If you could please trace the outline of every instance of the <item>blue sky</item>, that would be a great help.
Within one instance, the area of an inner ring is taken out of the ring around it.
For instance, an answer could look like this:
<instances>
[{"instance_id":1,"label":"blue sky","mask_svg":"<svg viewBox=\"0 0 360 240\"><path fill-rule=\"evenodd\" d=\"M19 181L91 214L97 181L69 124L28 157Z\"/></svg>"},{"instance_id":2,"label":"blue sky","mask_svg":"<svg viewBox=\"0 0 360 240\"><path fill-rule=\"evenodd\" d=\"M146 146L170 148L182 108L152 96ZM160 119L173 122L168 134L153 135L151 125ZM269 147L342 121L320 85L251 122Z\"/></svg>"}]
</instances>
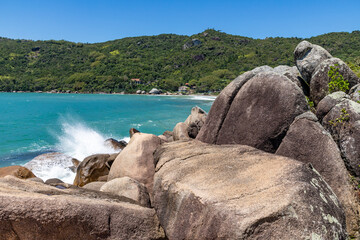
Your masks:
<instances>
[{"instance_id":1,"label":"blue sky","mask_svg":"<svg viewBox=\"0 0 360 240\"><path fill-rule=\"evenodd\" d=\"M58 40L62 39L77 42L100 42L127 37L168 33L191 35L201 32L208 28L213 28L227 33L255 38L276 37L310 37L325 33L332 32L360 30L360 0L299 0L295 1L291 0L249 0L245 1L225 0L174 1L168 0L117 0L0 0L0 36L18 39L46 40L53 39Z\"/></svg>"}]
</instances>

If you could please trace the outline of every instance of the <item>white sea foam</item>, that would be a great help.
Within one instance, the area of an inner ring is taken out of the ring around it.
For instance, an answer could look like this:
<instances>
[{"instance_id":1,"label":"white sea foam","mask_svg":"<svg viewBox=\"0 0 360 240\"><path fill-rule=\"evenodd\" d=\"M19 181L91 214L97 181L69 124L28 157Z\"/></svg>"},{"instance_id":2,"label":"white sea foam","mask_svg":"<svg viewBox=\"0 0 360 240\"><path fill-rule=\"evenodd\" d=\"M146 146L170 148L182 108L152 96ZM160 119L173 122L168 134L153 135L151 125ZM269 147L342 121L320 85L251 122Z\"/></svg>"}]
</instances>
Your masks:
<instances>
[{"instance_id":1,"label":"white sea foam","mask_svg":"<svg viewBox=\"0 0 360 240\"><path fill-rule=\"evenodd\" d=\"M25 165L33 171L35 175L44 180L44 181L50 178L57 178L67 183L73 183L75 173L71 171L70 167L73 165L71 159L75 158L81 161L86 157L95 154L105 153L109 154L118 152L109 145L105 144L105 140L110 137L104 135L88 126L82 121L67 117L69 118L61 118L61 133L51 132L57 139L57 144L55 145L55 149L63 154L55 155L57 154L44 154L42 158L37 157ZM131 138L122 139L128 142Z\"/></svg>"},{"instance_id":2,"label":"white sea foam","mask_svg":"<svg viewBox=\"0 0 360 240\"><path fill-rule=\"evenodd\" d=\"M64 121L63 119L62 124L62 130L61 134L57 136L58 142L56 147L59 151L77 159L81 161L86 157L94 154L109 153L113 153L118 152L104 142L108 138L85 124L85 123L77 121L71 120Z\"/></svg>"},{"instance_id":3,"label":"white sea foam","mask_svg":"<svg viewBox=\"0 0 360 240\"><path fill-rule=\"evenodd\" d=\"M193 95L195 96L190 96L191 99L196 100L212 101L215 101L216 97L217 96L203 96Z\"/></svg>"}]
</instances>

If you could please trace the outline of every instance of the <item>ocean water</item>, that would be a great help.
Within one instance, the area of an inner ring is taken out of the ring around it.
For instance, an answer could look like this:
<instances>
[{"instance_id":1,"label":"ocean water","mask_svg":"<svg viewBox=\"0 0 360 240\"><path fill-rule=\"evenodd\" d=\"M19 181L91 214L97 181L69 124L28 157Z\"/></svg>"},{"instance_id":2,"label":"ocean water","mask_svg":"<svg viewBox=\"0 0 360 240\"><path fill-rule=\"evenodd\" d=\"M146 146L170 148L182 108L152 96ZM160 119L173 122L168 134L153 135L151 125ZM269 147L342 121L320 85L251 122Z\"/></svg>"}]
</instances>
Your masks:
<instances>
[{"instance_id":1,"label":"ocean water","mask_svg":"<svg viewBox=\"0 0 360 240\"><path fill-rule=\"evenodd\" d=\"M159 96L137 95L113 95L91 94L58 94L36 93L0 93L0 167L15 165L24 165L38 155L50 152L61 152L81 160L87 156L97 153L110 153L114 151L103 143L108 138L122 139L129 140L129 128L135 128L142 132L159 135L168 130L172 130L176 123L185 120L189 114L193 106L198 106L208 112L215 98L203 96ZM58 177L70 182L73 176L62 166L51 166L33 172L43 178Z\"/></svg>"}]
</instances>

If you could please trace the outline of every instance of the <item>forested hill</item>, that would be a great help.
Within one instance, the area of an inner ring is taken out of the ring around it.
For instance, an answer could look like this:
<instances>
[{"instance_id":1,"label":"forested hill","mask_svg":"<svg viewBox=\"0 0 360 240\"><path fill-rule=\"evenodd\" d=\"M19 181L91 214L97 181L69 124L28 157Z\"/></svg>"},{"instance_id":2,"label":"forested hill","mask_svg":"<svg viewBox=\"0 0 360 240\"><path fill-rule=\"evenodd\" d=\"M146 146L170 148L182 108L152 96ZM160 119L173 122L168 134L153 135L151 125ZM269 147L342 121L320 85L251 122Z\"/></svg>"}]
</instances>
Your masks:
<instances>
[{"instance_id":1,"label":"forested hill","mask_svg":"<svg viewBox=\"0 0 360 240\"><path fill-rule=\"evenodd\" d=\"M210 29L192 36L165 34L155 36L131 37L102 43L90 44L76 43L64 41L35 41L0 38L0 91L32 91L67 90L83 92L133 92L137 89L148 90L155 87L171 91L177 91L178 87L187 83L191 86L196 86L197 91L202 92L219 90L237 75L261 65L275 66L280 65L294 65L293 52L296 45L304 39L296 38L277 38L255 39L232 35ZM349 63L354 70L360 72L360 31L349 32L331 33L307 39L312 43L320 45L329 51L333 56L338 57ZM140 79L143 84L136 84L130 79Z\"/></svg>"}]
</instances>

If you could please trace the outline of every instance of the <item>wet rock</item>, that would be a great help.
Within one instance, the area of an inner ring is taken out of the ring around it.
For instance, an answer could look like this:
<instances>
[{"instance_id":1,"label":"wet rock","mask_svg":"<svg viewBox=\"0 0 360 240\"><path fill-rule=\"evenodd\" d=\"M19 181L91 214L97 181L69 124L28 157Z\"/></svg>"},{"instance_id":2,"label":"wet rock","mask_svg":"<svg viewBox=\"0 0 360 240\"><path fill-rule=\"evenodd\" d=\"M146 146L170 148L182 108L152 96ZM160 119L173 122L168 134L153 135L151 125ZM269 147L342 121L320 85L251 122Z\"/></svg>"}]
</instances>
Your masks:
<instances>
[{"instance_id":1,"label":"wet rock","mask_svg":"<svg viewBox=\"0 0 360 240\"><path fill-rule=\"evenodd\" d=\"M105 141L105 144L111 147L115 150L116 150L120 151L126 147L127 143L126 141L122 140L119 141L115 139L111 138L110 138Z\"/></svg>"},{"instance_id":2,"label":"wet rock","mask_svg":"<svg viewBox=\"0 0 360 240\"><path fill-rule=\"evenodd\" d=\"M74 181L74 185L79 186L83 186L88 183L92 182L97 181L99 177L110 174L109 173L109 169L106 164L110 156L109 154L96 154L85 158L80 164L77 169L76 175Z\"/></svg>"}]
</instances>

